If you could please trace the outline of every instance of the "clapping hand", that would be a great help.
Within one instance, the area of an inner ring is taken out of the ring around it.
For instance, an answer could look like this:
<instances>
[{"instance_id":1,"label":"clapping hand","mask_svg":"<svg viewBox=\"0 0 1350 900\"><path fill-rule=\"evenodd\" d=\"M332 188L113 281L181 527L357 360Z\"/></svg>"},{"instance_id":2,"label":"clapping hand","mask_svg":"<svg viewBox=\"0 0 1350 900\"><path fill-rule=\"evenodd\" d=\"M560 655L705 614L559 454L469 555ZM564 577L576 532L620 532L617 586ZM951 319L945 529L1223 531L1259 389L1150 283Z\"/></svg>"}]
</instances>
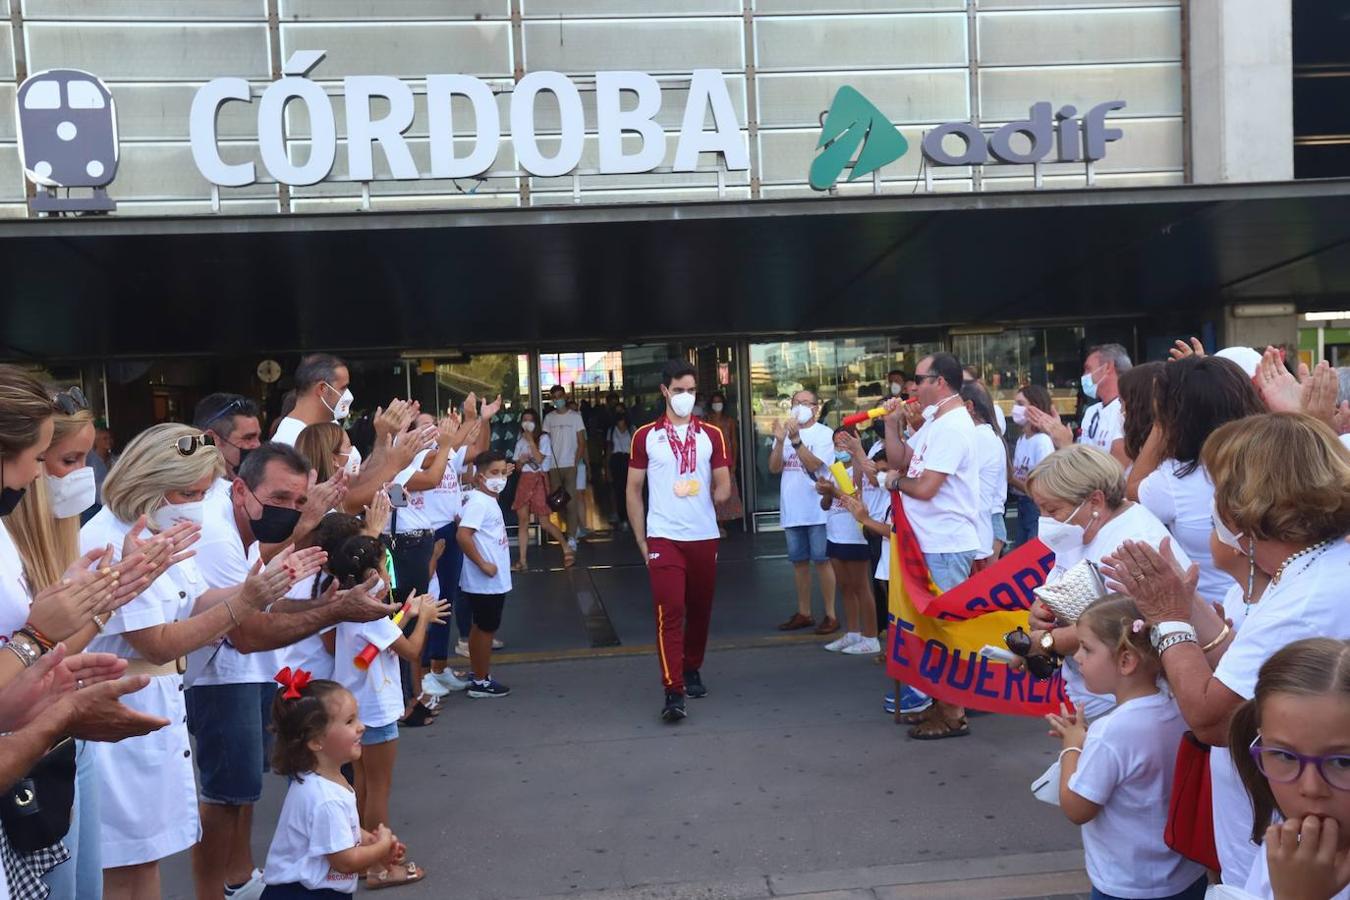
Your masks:
<instances>
[{"instance_id":1,"label":"clapping hand","mask_svg":"<svg viewBox=\"0 0 1350 900\"><path fill-rule=\"evenodd\" d=\"M449 601L440 599L428 594L423 594L416 598L412 608L418 617L429 617L429 623L443 624L450 613L451 605Z\"/></svg>"},{"instance_id":2,"label":"clapping hand","mask_svg":"<svg viewBox=\"0 0 1350 900\"><path fill-rule=\"evenodd\" d=\"M480 418L489 422L500 410L503 404L502 396L499 393L492 402L485 402L481 409Z\"/></svg>"},{"instance_id":3,"label":"clapping hand","mask_svg":"<svg viewBox=\"0 0 1350 900\"><path fill-rule=\"evenodd\" d=\"M0 731L7 732L18 730L28 724L63 695L75 690L120 677L127 667L127 661L109 653L86 653L68 656L65 643L58 643L55 648L42 656L36 663L21 672L0 691Z\"/></svg>"},{"instance_id":4,"label":"clapping hand","mask_svg":"<svg viewBox=\"0 0 1350 900\"><path fill-rule=\"evenodd\" d=\"M1300 410L1302 405L1302 393L1299 383L1285 366L1278 350L1272 347L1267 347L1254 378L1257 390L1270 412L1295 412Z\"/></svg>"},{"instance_id":5,"label":"clapping hand","mask_svg":"<svg viewBox=\"0 0 1350 900\"><path fill-rule=\"evenodd\" d=\"M315 546L297 550L292 545L285 549L271 560L267 567L269 570L278 569L283 570L289 581L287 591L296 584L317 574L327 559L327 553L320 547Z\"/></svg>"},{"instance_id":6,"label":"clapping hand","mask_svg":"<svg viewBox=\"0 0 1350 900\"><path fill-rule=\"evenodd\" d=\"M1050 726L1050 736L1061 738L1064 748L1076 747L1081 749L1084 745L1087 729L1080 711L1076 710L1071 711L1061 702L1060 707L1060 714L1048 714L1044 717Z\"/></svg>"},{"instance_id":7,"label":"clapping hand","mask_svg":"<svg viewBox=\"0 0 1350 900\"><path fill-rule=\"evenodd\" d=\"M1145 621L1151 624L1167 621L1189 622L1192 617L1192 603L1198 582L1199 567L1193 562L1187 570L1182 569L1171 548L1171 537L1165 537L1156 550L1145 542L1127 540L1112 554L1102 558L1101 570L1109 589L1131 596Z\"/></svg>"},{"instance_id":8,"label":"clapping hand","mask_svg":"<svg viewBox=\"0 0 1350 900\"><path fill-rule=\"evenodd\" d=\"M1339 390L1339 381L1336 371L1325 361L1321 361L1302 385L1301 404L1304 412L1329 424L1336 426L1337 402Z\"/></svg>"},{"instance_id":9,"label":"clapping hand","mask_svg":"<svg viewBox=\"0 0 1350 900\"><path fill-rule=\"evenodd\" d=\"M370 505L364 507L364 524L363 533L373 537L378 537L389 522L392 507L389 498L386 487L375 492Z\"/></svg>"},{"instance_id":10,"label":"clapping hand","mask_svg":"<svg viewBox=\"0 0 1350 900\"><path fill-rule=\"evenodd\" d=\"M67 570L61 580L41 590L33 599L29 608L28 622L53 641L65 641L87 625L96 614L112 605L118 577L106 563L113 553L111 544L88 552Z\"/></svg>"},{"instance_id":11,"label":"clapping hand","mask_svg":"<svg viewBox=\"0 0 1350 900\"><path fill-rule=\"evenodd\" d=\"M349 589L338 591L335 585L331 585L323 596L326 600L340 604L338 611L341 620L356 623L373 621L388 616L390 609L383 601L388 589L378 574L373 574L363 583Z\"/></svg>"},{"instance_id":12,"label":"clapping hand","mask_svg":"<svg viewBox=\"0 0 1350 900\"><path fill-rule=\"evenodd\" d=\"M389 406L384 408L377 408L373 422L373 426L377 436L381 438L386 438L403 432L416 413L414 405L407 401L396 398L391 400Z\"/></svg>"},{"instance_id":13,"label":"clapping hand","mask_svg":"<svg viewBox=\"0 0 1350 900\"><path fill-rule=\"evenodd\" d=\"M248 611L261 610L282 597L288 592L292 584L289 571L284 565L263 567L263 563L260 558L253 566L248 576L240 586L236 595ZM275 562L285 557L291 548L288 547L272 561Z\"/></svg>"},{"instance_id":14,"label":"clapping hand","mask_svg":"<svg viewBox=\"0 0 1350 900\"><path fill-rule=\"evenodd\" d=\"M1037 430L1050 436L1054 445L1058 450L1073 443L1072 429L1062 422L1058 415L1047 413L1031 405L1025 406L1027 419Z\"/></svg>"},{"instance_id":15,"label":"clapping hand","mask_svg":"<svg viewBox=\"0 0 1350 900\"><path fill-rule=\"evenodd\" d=\"M345 469L337 469L330 478L321 483L317 483L317 471L311 470L309 476L309 484L301 516L295 530L301 534L305 534L313 530L330 510L340 509L349 487L349 475Z\"/></svg>"},{"instance_id":16,"label":"clapping hand","mask_svg":"<svg viewBox=\"0 0 1350 900\"><path fill-rule=\"evenodd\" d=\"M103 682L65 694L49 709L63 718L63 731L71 737L92 741L114 742L150 733L168 725L167 719L131 709L120 702L121 696L141 690L150 682L150 676L142 675Z\"/></svg>"},{"instance_id":17,"label":"clapping hand","mask_svg":"<svg viewBox=\"0 0 1350 900\"><path fill-rule=\"evenodd\" d=\"M1195 337L1191 337L1189 343L1181 340L1176 340L1172 349L1169 350L1170 359L1174 361L1192 356L1203 357L1206 355L1202 344L1199 339Z\"/></svg>"}]
</instances>

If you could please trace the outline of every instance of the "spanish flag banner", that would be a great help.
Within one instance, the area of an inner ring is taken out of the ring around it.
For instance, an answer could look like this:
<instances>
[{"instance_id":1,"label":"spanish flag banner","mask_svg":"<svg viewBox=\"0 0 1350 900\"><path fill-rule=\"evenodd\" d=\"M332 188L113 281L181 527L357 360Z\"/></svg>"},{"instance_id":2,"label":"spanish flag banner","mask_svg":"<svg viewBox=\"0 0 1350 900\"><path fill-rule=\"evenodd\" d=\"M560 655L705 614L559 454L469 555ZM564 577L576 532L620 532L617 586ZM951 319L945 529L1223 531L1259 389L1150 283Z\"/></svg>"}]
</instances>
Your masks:
<instances>
[{"instance_id":1,"label":"spanish flag banner","mask_svg":"<svg viewBox=\"0 0 1350 900\"><path fill-rule=\"evenodd\" d=\"M1005 647L1003 635L1020 627L1027 628L1033 589L1043 583L1055 556L1039 541L1030 542L945 594L934 585L898 493L893 495L893 532L889 588L890 635L887 662L888 675L943 702L989 712L1033 716L1059 712L1060 703L1068 703L1059 671L1050 680L1037 680L1026 671L1013 671L1007 664L979 656L982 646Z\"/></svg>"}]
</instances>

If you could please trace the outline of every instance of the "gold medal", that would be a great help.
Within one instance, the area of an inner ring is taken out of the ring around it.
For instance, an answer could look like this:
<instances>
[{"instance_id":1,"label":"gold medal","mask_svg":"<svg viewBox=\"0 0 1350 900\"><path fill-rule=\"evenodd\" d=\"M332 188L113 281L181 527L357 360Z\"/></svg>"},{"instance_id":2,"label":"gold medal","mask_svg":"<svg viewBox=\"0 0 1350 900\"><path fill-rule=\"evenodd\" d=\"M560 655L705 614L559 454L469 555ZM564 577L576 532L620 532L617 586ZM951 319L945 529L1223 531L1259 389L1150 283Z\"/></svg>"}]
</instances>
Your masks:
<instances>
[{"instance_id":1,"label":"gold medal","mask_svg":"<svg viewBox=\"0 0 1350 900\"><path fill-rule=\"evenodd\" d=\"M686 483L686 487L687 491L686 496L692 497L700 495L701 490L701 484L699 480L691 478Z\"/></svg>"}]
</instances>

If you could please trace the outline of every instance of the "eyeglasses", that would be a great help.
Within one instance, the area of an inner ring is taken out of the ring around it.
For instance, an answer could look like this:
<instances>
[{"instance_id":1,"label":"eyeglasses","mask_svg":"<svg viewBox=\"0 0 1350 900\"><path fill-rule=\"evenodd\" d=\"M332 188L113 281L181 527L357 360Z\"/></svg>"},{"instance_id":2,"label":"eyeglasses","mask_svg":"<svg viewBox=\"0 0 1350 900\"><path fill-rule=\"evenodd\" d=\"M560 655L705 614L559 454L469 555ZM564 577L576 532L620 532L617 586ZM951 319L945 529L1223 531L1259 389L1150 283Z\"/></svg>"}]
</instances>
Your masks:
<instances>
[{"instance_id":1,"label":"eyeglasses","mask_svg":"<svg viewBox=\"0 0 1350 900\"><path fill-rule=\"evenodd\" d=\"M1056 655L1045 655L1033 652L1033 646L1030 634L1020 627L1004 635L1005 644L1012 653L1022 658L1027 668L1036 679L1043 680L1050 679L1060 667L1062 660Z\"/></svg>"},{"instance_id":2,"label":"eyeglasses","mask_svg":"<svg viewBox=\"0 0 1350 900\"><path fill-rule=\"evenodd\" d=\"M1278 783L1293 783L1301 777L1307 764L1315 765L1322 779L1335 790L1350 791L1350 755L1308 756L1283 748L1262 746L1259 734L1251 744L1249 750L1258 768L1268 780Z\"/></svg>"},{"instance_id":3,"label":"eyeglasses","mask_svg":"<svg viewBox=\"0 0 1350 900\"><path fill-rule=\"evenodd\" d=\"M76 385L70 388L59 392L53 397L53 406L67 416L72 415L79 411L89 409L89 403L81 388Z\"/></svg>"},{"instance_id":4,"label":"eyeglasses","mask_svg":"<svg viewBox=\"0 0 1350 900\"><path fill-rule=\"evenodd\" d=\"M248 401L242 397L236 397L229 401L218 411L213 414L208 418L204 420L207 425L213 424L229 416L236 409L242 409Z\"/></svg>"},{"instance_id":5,"label":"eyeglasses","mask_svg":"<svg viewBox=\"0 0 1350 900\"><path fill-rule=\"evenodd\" d=\"M193 456L201 447L213 447L215 442L209 434L203 433L198 435L189 435L181 437L172 442L179 455L186 457Z\"/></svg>"}]
</instances>

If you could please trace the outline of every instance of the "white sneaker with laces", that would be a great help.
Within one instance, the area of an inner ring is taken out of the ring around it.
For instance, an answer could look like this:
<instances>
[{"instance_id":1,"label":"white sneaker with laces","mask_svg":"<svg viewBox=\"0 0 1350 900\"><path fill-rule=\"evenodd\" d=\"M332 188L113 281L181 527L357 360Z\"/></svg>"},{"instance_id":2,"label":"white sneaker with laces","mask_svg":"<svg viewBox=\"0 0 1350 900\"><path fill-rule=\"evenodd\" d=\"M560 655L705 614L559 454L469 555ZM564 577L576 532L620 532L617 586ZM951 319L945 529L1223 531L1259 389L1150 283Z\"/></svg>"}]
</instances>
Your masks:
<instances>
[{"instance_id":1,"label":"white sneaker with laces","mask_svg":"<svg viewBox=\"0 0 1350 900\"><path fill-rule=\"evenodd\" d=\"M471 680L458 678L452 670L448 668L441 673L428 673L424 676L423 685L424 692L436 696L443 696L450 692L464 691L469 685ZM435 686L436 690L429 689L429 684Z\"/></svg>"},{"instance_id":2,"label":"white sneaker with laces","mask_svg":"<svg viewBox=\"0 0 1350 900\"><path fill-rule=\"evenodd\" d=\"M265 887L262 871L255 868L248 882L241 886L232 890L227 886L224 891L224 896L229 900L258 900Z\"/></svg>"},{"instance_id":3,"label":"white sneaker with laces","mask_svg":"<svg viewBox=\"0 0 1350 900\"><path fill-rule=\"evenodd\" d=\"M825 650L831 652L847 652L847 648L851 647L857 642L861 640L861 636L850 633L846 633L845 635L831 642L824 645Z\"/></svg>"},{"instance_id":4,"label":"white sneaker with laces","mask_svg":"<svg viewBox=\"0 0 1350 900\"><path fill-rule=\"evenodd\" d=\"M869 655L876 654L881 652L881 647L878 638L874 637L863 637L841 651L850 655Z\"/></svg>"},{"instance_id":5,"label":"white sneaker with laces","mask_svg":"<svg viewBox=\"0 0 1350 900\"><path fill-rule=\"evenodd\" d=\"M456 644L455 655L467 658L470 656L467 641L462 640L458 640Z\"/></svg>"},{"instance_id":6,"label":"white sneaker with laces","mask_svg":"<svg viewBox=\"0 0 1350 900\"><path fill-rule=\"evenodd\" d=\"M494 637L492 641L491 646L493 650L498 650L502 649L506 646L504 641Z\"/></svg>"}]
</instances>

